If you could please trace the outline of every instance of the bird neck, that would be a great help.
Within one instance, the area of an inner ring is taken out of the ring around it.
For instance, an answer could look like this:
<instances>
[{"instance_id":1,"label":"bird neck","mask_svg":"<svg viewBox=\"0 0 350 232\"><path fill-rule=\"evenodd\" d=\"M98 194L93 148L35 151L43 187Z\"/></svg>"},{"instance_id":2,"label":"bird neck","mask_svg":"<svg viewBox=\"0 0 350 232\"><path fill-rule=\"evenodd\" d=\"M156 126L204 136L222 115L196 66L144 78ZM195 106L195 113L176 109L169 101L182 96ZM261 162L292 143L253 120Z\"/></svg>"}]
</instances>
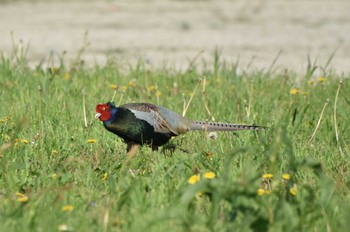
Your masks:
<instances>
[{"instance_id":1,"label":"bird neck","mask_svg":"<svg viewBox=\"0 0 350 232\"><path fill-rule=\"evenodd\" d=\"M111 107L110 110L110 118L108 120L104 121L104 124L107 125L111 123L117 116L118 110L119 109L115 107Z\"/></svg>"}]
</instances>

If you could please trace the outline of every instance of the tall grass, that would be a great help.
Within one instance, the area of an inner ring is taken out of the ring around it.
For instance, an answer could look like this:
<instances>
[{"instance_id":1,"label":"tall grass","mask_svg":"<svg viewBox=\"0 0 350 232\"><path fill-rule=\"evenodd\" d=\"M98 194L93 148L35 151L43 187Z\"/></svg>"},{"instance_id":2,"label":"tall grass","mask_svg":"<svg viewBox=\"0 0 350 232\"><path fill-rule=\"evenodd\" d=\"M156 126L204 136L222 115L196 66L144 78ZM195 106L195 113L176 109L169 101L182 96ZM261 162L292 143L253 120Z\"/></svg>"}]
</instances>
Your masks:
<instances>
[{"instance_id":1,"label":"tall grass","mask_svg":"<svg viewBox=\"0 0 350 232\"><path fill-rule=\"evenodd\" d=\"M148 69L143 63L125 69L112 61L105 66L89 68L82 66L70 68L63 63L56 67L44 68L40 66L34 69L26 66L25 57L18 60L2 56L0 62L0 78L2 105L0 109L0 231L162 231L166 230L179 231L340 231L349 227L349 143L350 100L347 93L349 89L348 74L340 76L328 71L321 77L313 75L312 66L303 75L288 71L281 74L269 70L246 73L237 73L237 66L222 62L218 51L214 56L214 66L200 71L194 64L186 71ZM115 93L114 102L148 102L160 104L193 119L224 121L269 126L267 131L220 132L217 139L210 139L206 133L194 132L173 139L169 144L177 146L174 152L165 150L153 153L149 147L140 148L134 157L126 162L125 145L120 139L105 130L99 121L94 118L96 104L109 101ZM191 176L200 177L196 183L187 183ZM209 171L216 175L213 179L204 178Z\"/></svg>"}]
</instances>

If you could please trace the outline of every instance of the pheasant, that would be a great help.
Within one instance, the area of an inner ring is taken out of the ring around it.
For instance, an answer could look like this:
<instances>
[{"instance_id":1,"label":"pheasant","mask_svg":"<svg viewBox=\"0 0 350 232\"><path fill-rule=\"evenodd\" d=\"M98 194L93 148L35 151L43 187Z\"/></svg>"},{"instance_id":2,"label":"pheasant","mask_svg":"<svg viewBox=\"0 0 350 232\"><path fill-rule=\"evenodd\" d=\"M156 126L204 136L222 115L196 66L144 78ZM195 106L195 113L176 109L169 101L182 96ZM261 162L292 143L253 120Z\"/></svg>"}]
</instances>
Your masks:
<instances>
[{"instance_id":1,"label":"pheasant","mask_svg":"<svg viewBox=\"0 0 350 232\"><path fill-rule=\"evenodd\" d=\"M177 136L193 130L218 131L256 130L263 128L258 126L250 125L243 125L215 122L194 121L181 116L178 114L164 107L148 103L129 103L117 107L111 102L104 104L98 104L96 107L96 115L95 117L100 119L106 129L122 138L127 145L127 152L129 152L134 145L141 145L146 144L151 146L153 150L158 150L158 147L167 143L173 136Z\"/></svg>"}]
</instances>

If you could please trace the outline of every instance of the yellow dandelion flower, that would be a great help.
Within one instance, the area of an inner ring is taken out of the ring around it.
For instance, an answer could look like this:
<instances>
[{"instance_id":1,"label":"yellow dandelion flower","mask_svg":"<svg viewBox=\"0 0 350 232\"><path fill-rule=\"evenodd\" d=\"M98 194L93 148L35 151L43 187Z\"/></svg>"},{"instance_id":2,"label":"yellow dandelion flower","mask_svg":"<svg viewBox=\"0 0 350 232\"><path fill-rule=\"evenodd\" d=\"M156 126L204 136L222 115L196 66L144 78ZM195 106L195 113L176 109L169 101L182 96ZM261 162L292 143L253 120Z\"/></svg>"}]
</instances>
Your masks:
<instances>
[{"instance_id":1,"label":"yellow dandelion flower","mask_svg":"<svg viewBox=\"0 0 350 232\"><path fill-rule=\"evenodd\" d=\"M156 95L156 97L160 97L162 95L161 91L157 90Z\"/></svg>"},{"instance_id":2,"label":"yellow dandelion flower","mask_svg":"<svg viewBox=\"0 0 350 232\"><path fill-rule=\"evenodd\" d=\"M18 192L16 192L17 200L19 202L24 203L28 201L29 199L25 194Z\"/></svg>"},{"instance_id":3,"label":"yellow dandelion flower","mask_svg":"<svg viewBox=\"0 0 350 232\"><path fill-rule=\"evenodd\" d=\"M216 176L217 175L213 172L205 172L207 173L203 173L205 174L203 175L205 179L214 179Z\"/></svg>"},{"instance_id":4,"label":"yellow dandelion flower","mask_svg":"<svg viewBox=\"0 0 350 232\"><path fill-rule=\"evenodd\" d=\"M96 139L89 139L88 138L87 143L96 143Z\"/></svg>"},{"instance_id":5,"label":"yellow dandelion flower","mask_svg":"<svg viewBox=\"0 0 350 232\"><path fill-rule=\"evenodd\" d=\"M105 172L102 177L101 179L102 181L106 181L108 177L108 173L106 172Z\"/></svg>"},{"instance_id":6,"label":"yellow dandelion flower","mask_svg":"<svg viewBox=\"0 0 350 232\"><path fill-rule=\"evenodd\" d=\"M54 172L51 176L52 179L56 179L57 178L57 174L55 173Z\"/></svg>"},{"instance_id":7,"label":"yellow dandelion flower","mask_svg":"<svg viewBox=\"0 0 350 232\"><path fill-rule=\"evenodd\" d=\"M25 197L25 194L18 192L16 192L16 196L19 197Z\"/></svg>"},{"instance_id":8,"label":"yellow dandelion flower","mask_svg":"<svg viewBox=\"0 0 350 232\"><path fill-rule=\"evenodd\" d=\"M262 178L265 179L272 179L273 178L273 174L267 173L268 174L263 174Z\"/></svg>"},{"instance_id":9,"label":"yellow dandelion flower","mask_svg":"<svg viewBox=\"0 0 350 232\"><path fill-rule=\"evenodd\" d=\"M131 87L136 87L136 80L133 80L129 81L128 85Z\"/></svg>"},{"instance_id":10,"label":"yellow dandelion flower","mask_svg":"<svg viewBox=\"0 0 350 232\"><path fill-rule=\"evenodd\" d=\"M299 93L299 90L296 88L292 88L290 91L291 96L292 95L295 95Z\"/></svg>"},{"instance_id":11,"label":"yellow dandelion flower","mask_svg":"<svg viewBox=\"0 0 350 232\"><path fill-rule=\"evenodd\" d=\"M308 85L313 85L314 83L314 81L312 80L310 80L308 81L307 82Z\"/></svg>"},{"instance_id":12,"label":"yellow dandelion flower","mask_svg":"<svg viewBox=\"0 0 350 232\"><path fill-rule=\"evenodd\" d=\"M66 205L62 207L62 211L69 212L69 211L73 211L74 207L71 205Z\"/></svg>"},{"instance_id":13,"label":"yellow dandelion flower","mask_svg":"<svg viewBox=\"0 0 350 232\"><path fill-rule=\"evenodd\" d=\"M326 81L328 79L325 77L321 76L318 78L318 82L322 83Z\"/></svg>"},{"instance_id":14,"label":"yellow dandelion flower","mask_svg":"<svg viewBox=\"0 0 350 232\"><path fill-rule=\"evenodd\" d=\"M111 84L110 86L113 90L117 90L118 88L118 86L114 84Z\"/></svg>"},{"instance_id":15,"label":"yellow dandelion flower","mask_svg":"<svg viewBox=\"0 0 350 232\"><path fill-rule=\"evenodd\" d=\"M200 180L200 175L198 174L194 175L193 175L188 179L188 183L190 184L194 184Z\"/></svg>"},{"instance_id":16,"label":"yellow dandelion flower","mask_svg":"<svg viewBox=\"0 0 350 232\"><path fill-rule=\"evenodd\" d=\"M282 176L283 179L286 180L290 180L290 174L286 173L285 172Z\"/></svg>"},{"instance_id":17,"label":"yellow dandelion flower","mask_svg":"<svg viewBox=\"0 0 350 232\"><path fill-rule=\"evenodd\" d=\"M262 196L264 194L265 190L261 188L259 188L257 192L258 196Z\"/></svg>"},{"instance_id":18,"label":"yellow dandelion flower","mask_svg":"<svg viewBox=\"0 0 350 232\"><path fill-rule=\"evenodd\" d=\"M19 202L24 203L28 201L30 199L26 196L22 196L24 197L18 197L17 200Z\"/></svg>"},{"instance_id":19,"label":"yellow dandelion flower","mask_svg":"<svg viewBox=\"0 0 350 232\"><path fill-rule=\"evenodd\" d=\"M292 196L296 196L297 194L296 189L292 187L292 188L289 189L289 191Z\"/></svg>"},{"instance_id":20,"label":"yellow dandelion flower","mask_svg":"<svg viewBox=\"0 0 350 232\"><path fill-rule=\"evenodd\" d=\"M198 197L202 197L203 196L203 192L198 192L197 195Z\"/></svg>"},{"instance_id":21,"label":"yellow dandelion flower","mask_svg":"<svg viewBox=\"0 0 350 232\"><path fill-rule=\"evenodd\" d=\"M156 86L155 85L152 85L148 86L149 93L150 92L154 92L156 90Z\"/></svg>"},{"instance_id":22,"label":"yellow dandelion flower","mask_svg":"<svg viewBox=\"0 0 350 232\"><path fill-rule=\"evenodd\" d=\"M70 80L71 77L70 72L65 72L64 75L64 79L66 80Z\"/></svg>"},{"instance_id":23,"label":"yellow dandelion flower","mask_svg":"<svg viewBox=\"0 0 350 232\"><path fill-rule=\"evenodd\" d=\"M121 88L120 88L122 92L126 92L127 88L127 86L123 85L125 86L121 86Z\"/></svg>"},{"instance_id":24,"label":"yellow dandelion flower","mask_svg":"<svg viewBox=\"0 0 350 232\"><path fill-rule=\"evenodd\" d=\"M20 143L27 144L30 142L26 139L17 139L19 138L15 139L15 145L19 144Z\"/></svg>"},{"instance_id":25,"label":"yellow dandelion flower","mask_svg":"<svg viewBox=\"0 0 350 232\"><path fill-rule=\"evenodd\" d=\"M50 72L53 74L58 74L60 72L60 68L58 67L50 67Z\"/></svg>"},{"instance_id":26,"label":"yellow dandelion flower","mask_svg":"<svg viewBox=\"0 0 350 232\"><path fill-rule=\"evenodd\" d=\"M304 96L307 96L308 94L308 92L304 91L303 91L300 93Z\"/></svg>"}]
</instances>

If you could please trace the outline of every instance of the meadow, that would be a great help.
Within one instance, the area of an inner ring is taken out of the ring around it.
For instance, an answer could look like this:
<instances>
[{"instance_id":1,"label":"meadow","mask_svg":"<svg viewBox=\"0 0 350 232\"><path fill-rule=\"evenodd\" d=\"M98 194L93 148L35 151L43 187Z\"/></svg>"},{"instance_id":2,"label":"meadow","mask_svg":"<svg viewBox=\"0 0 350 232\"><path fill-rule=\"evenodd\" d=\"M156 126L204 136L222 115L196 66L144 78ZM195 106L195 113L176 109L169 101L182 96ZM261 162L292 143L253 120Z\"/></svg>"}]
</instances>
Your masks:
<instances>
[{"instance_id":1,"label":"meadow","mask_svg":"<svg viewBox=\"0 0 350 232\"><path fill-rule=\"evenodd\" d=\"M188 69L180 71L171 68L155 69L140 61L137 65L126 65L112 60L104 66L85 67L81 61L67 65L63 61L47 68L39 64L34 68L28 67L25 56L17 53L10 57L1 56L0 65L1 106L0 113L0 231L247 231L344 231L350 226L349 167L350 134L349 129L350 115L349 74L337 74L326 65L320 67L310 61L306 73L297 73L292 70L276 71L272 68L248 72L238 69L236 64L225 63L217 51L213 56L213 65L190 63ZM141 147L132 157L126 154L126 147L122 140L105 130L101 122L94 118L96 104L112 100L117 104L132 102L148 102L161 105L192 119L227 122L268 126L267 130L256 131L222 132L209 137L207 132L191 132L171 140L168 146L154 153L148 146Z\"/></svg>"}]
</instances>

